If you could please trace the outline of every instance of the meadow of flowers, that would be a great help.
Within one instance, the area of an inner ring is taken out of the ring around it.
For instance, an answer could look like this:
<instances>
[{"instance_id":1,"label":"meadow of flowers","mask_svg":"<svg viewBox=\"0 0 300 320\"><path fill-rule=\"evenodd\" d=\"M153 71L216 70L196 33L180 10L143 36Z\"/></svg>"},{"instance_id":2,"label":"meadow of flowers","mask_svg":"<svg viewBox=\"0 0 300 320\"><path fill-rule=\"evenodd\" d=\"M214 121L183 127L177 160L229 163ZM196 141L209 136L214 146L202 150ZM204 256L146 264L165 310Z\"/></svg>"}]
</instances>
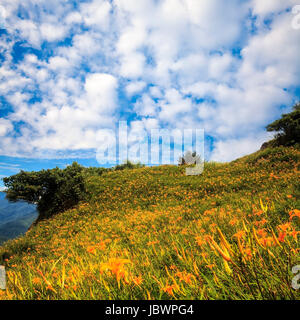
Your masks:
<instances>
[{"instance_id":1,"label":"meadow of flowers","mask_svg":"<svg viewBox=\"0 0 300 320\"><path fill-rule=\"evenodd\" d=\"M7 289L0 291L0 299L300 299L300 291L292 288L292 267L300 264L300 207L299 150L291 148L277 148L261 151L228 164L207 163L203 174L198 176L186 176L184 167L166 166L107 172L100 176L87 176L88 199L76 207L33 226L23 237L6 243L0 250L0 263L7 267Z\"/></svg>"}]
</instances>

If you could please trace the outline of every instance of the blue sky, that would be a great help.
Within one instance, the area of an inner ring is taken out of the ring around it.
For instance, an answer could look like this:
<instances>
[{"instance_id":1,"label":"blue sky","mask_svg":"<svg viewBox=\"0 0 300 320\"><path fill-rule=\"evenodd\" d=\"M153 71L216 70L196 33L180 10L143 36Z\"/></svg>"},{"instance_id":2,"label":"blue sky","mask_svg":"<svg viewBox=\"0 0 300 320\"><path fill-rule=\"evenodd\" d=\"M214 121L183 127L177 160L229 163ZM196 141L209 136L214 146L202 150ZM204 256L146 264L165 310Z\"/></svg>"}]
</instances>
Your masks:
<instances>
[{"instance_id":1,"label":"blue sky","mask_svg":"<svg viewBox=\"0 0 300 320\"><path fill-rule=\"evenodd\" d=\"M292 8L297 4L297 0L227 0L92 0L88 1L0 0L0 178L23 170L38 170L42 168L63 167L75 160L85 165L97 165L97 150L112 139L106 132L116 128L120 120L128 122L129 145L135 142L141 134L159 128L168 130L199 128L205 130L205 158L209 160L228 161L257 150L263 142L271 138L270 134L265 132L265 126L285 112L289 112L300 96L300 31L293 23L299 16Z\"/></svg>"}]
</instances>

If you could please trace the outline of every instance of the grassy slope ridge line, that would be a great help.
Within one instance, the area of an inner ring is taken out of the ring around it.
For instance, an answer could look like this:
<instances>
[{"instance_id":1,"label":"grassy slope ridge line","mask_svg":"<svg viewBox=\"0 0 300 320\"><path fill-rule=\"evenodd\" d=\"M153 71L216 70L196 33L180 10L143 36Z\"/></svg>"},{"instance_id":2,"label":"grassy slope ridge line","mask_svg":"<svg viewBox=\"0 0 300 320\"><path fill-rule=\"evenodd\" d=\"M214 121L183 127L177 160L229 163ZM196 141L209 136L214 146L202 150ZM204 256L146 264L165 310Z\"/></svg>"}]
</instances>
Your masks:
<instances>
[{"instance_id":1,"label":"grassy slope ridge line","mask_svg":"<svg viewBox=\"0 0 300 320\"><path fill-rule=\"evenodd\" d=\"M293 275L291 270L294 265L300 264L299 255L300 214L299 198L300 192L299 176L300 150L280 147L261 151L227 164L207 163L203 174L198 176L185 176L185 167L167 166L108 172L99 177L87 176L89 200L72 209L46 220L31 228L24 237L7 242L0 250L0 264L5 264L7 271L7 291L0 291L1 299L300 299L300 292L291 287Z\"/></svg>"}]
</instances>

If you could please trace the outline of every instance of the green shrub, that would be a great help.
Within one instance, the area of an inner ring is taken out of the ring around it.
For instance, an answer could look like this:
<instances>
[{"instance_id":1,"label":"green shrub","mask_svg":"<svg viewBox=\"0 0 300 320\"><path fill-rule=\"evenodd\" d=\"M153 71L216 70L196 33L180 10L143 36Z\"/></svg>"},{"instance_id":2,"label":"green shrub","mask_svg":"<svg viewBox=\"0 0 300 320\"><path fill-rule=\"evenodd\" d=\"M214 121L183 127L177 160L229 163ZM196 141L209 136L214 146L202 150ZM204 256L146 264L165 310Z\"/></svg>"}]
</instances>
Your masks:
<instances>
[{"instance_id":1,"label":"green shrub","mask_svg":"<svg viewBox=\"0 0 300 320\"><path fill-rule=\"evenodd\" d=\"M277 132L275 139L267 143L270 146L277 146L281 145L288 146L292 146L300 142L300 102L293 107L293 111L287 114L283 114L281 118L268 125L266 128L268 132Z\"/></svg>"},{"instance_id":2,"label":"green shrub","mask_svg":"<svg viewBox=\"0 0 300 320\"><path fill-rule=\"evenodd\" d=\"M131 169L135 169L144 167L146 165L141 164L140 162L136 163L134 163L129 160L128 159L125 163L118 165L114 167L114 171L115 170L119 171L117 170Z\"/></svg>"},{"instance_id":3,"label":"green shrub","mask_svg":"<svg viewBox=\"0 0 300 320\"><path fill-rule=\"evenodd\" d=\"M15 175L3 179L5 185L7 189L6 196L9 201L25 200L27 202L36 204L39 214L38 220L44 219L60 212L62 212L72 207L82 200L85 193L85 185L82 173L84 168L74 161L73 164L63 169L56 168L34 172L28 172L22 171Z\"/></svg>"},{"instance_id":4,"label":"green shrub","mask_svg":"<svg viewBox=\"0 0 300 320\"><path fill-rule=\"evenodd\" d=\"M105 172L111 171L112 170L111 168L97 167L87 167L89 168L84 168L84 174L87 176L100 176Z\"/></svg>"}]
</instances>

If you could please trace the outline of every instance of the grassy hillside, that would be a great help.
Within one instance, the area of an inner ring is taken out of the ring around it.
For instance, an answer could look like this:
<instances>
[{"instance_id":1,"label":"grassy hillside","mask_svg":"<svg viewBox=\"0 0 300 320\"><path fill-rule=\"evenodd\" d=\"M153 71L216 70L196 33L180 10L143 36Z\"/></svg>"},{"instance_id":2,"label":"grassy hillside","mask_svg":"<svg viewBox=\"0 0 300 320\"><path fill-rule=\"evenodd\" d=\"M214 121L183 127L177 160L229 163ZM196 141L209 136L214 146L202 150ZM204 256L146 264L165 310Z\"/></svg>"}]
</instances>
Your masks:
<instances>
[{"instance_id":1,"label":"grassy hillside","mask_svg":"<svg viewBox=\"0 0 300 320\"><path fill-rule=\"evenodd\" d=\"M261 151L228 164L207 164L201 176L185 176L185 167L167 166L108 172L99 177L87 176L88 200L73 209L41 222L30 229L24 237L6 243L0 250L0 264L5 264L8 272L8 289L0 294L0 298L7 299L300 299L300 292L291 288L292 267L300 263L299 255L300 211L300 181L299 177L300 151L292 148L278 148Z\"/></svg>"}]
</instances>

